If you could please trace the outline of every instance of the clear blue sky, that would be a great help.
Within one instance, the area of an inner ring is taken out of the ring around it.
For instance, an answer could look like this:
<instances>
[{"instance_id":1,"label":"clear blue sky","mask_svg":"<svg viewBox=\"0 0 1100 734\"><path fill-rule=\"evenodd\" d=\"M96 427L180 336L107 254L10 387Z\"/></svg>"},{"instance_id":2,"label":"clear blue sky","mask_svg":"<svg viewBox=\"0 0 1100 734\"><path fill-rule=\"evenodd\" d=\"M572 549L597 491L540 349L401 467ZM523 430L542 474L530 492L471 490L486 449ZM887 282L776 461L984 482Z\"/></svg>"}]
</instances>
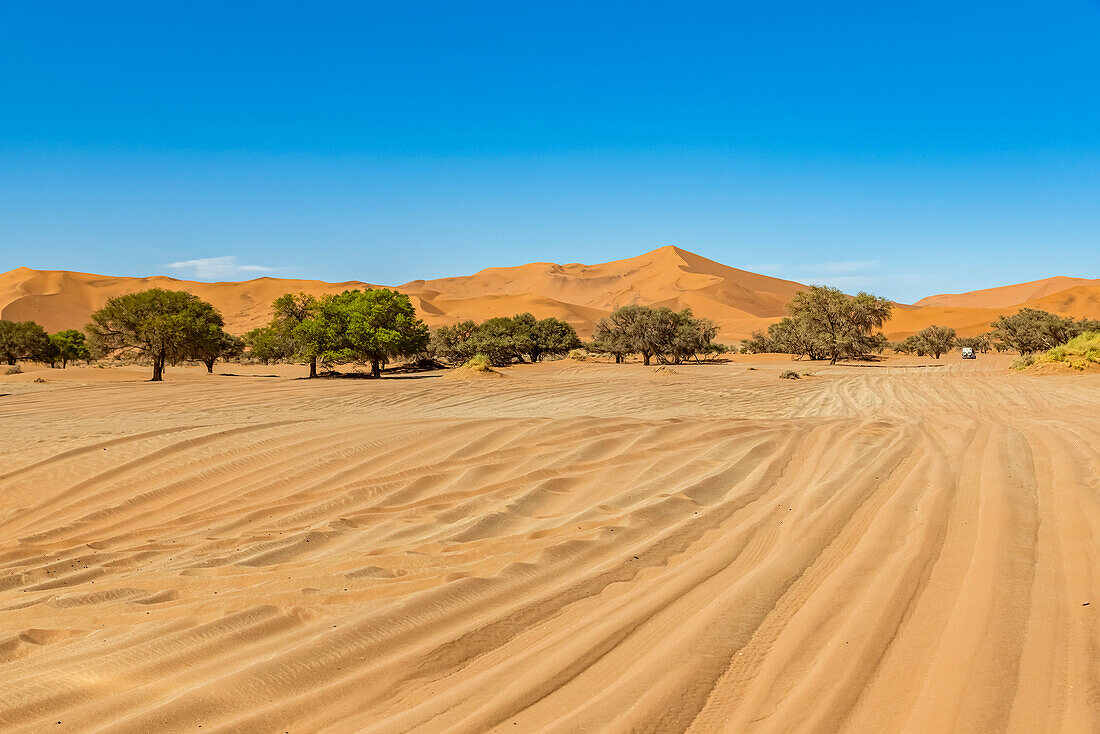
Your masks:
<instances>
[{"instance_id":1,"label":"clear blue sky","mask_svg":"<svg viewBox=\"0 0 1100 734\"><path fill-rule=\"evenodd\" d=\"M910 301L930 293L973 289L1061 274L1100 278L1100 2L961 2L519 2L64 2L0 0L0 272L22 265L117 274L239 279L264 274L390 284L530 261L602 262L673 244L734 266L808 282L827 282Z\"/></svg>"}]
</instances>

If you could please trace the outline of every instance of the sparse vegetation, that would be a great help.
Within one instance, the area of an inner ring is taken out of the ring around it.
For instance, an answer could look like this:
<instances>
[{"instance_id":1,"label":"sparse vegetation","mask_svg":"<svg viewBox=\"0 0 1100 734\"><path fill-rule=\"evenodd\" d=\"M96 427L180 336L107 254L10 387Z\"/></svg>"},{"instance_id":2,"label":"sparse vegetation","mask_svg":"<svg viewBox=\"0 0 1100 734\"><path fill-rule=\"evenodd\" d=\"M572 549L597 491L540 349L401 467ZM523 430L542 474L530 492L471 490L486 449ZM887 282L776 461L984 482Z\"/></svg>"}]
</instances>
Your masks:
<instances>
[{"instance_id":1,"label":"sparse vegetation","mask_svg":"<svg viewBox=\"0 0 1100 734\"><path fill-rule=\"evenodd\" d=\"M779 374L780 379L785 379L796 380L801 378L801 374L796 371L788 369L783 371Z\"/></svg>"},{"instance_id":2,"label":"sparse vegetation","mask_svg":"<svg viewBox=\"0 0 1100 734\"><path fill-rule=\"evenodd\" d=\"M1052 349L1086 332L1100 331L1100 321L1088 319L1077 320L1037 309L1025 308L1010 316L1001 315L992 325L991 335L1002 344L1024 356Z\"/></svg>"},{"instance_id":3,"label":"sparse vegetation","mask_svg":"<svg viewBox=\"0 0 1100 734\"><path fill-rule=\"evenodd\" d=\"M1089 364L1100 364L1100 331L1091 331L1078 335L1064 344L1053 348L1031 359L1031 364L1062 363L1078 370L1084 370Z\"/></svg>"},{"instance_id":4,"label":"sparse vegetation","mask_svg":"<svg viewBox=\"0 0 1100 734\"><path fill-rule=\"evenodd\" d=\"M831 364L842 358L862 358L882 351L889 343L884 334L875 332L889 319L893 305L888 300L862 292L851 298L834 287L812 286L807 290L797 292L787 307L790 316L770 326L766 332L756 331L742 344L742 351L749 353L777 352L790 354L815 360L828 358Z\"/></svg>"},{"instance_id":5,"label":"sparse vegetation","mask_svg":"<svg viewBox=\"0 0 1100 734\"><path fill-rule=\"evenodd\" d=\"M592 343L588 347L590 351L614 356L616 363L621 363L627 354L640 354L645 365L650 365L653 358L662 364L680 364L684 361L714 352L713 340L719 330L711 319L695 318L689 308L676 313L667 307L653 308L637 305L630 305L616 309L613 313L597 322Z\"/></svg>"},{"instance_id":6,"label":"sparse vegetation","mask_svg":"<svg viewBox=\"0 0 1100 734\"><path fill-rule=\"evenodd\" d=\"M505 366L514 362L524 362L526 357L535 363L550 355L565 355L582 346L573 326L556 318L536 319L530 312L509 317L497 317L478 324L469 319L449 327L440 327L432 333L429 350L432 356L452 364L461 364L477 353L484 355L496 366Z\"/></svg>"},{"instance_id":7,"label":"sparse vegetation","mask_svg":"<svg viewBox=\"0 0 1100 734\"><path fill-rule=\"evenodd\" d=\"M469 370L481 372L491 372L493 366L489 357L483 354L476 354L464 363L462 367Z\"/></svg>"},{"instance_id":8,"label":"sparse vegetation","mask_svg":"<svg viewBox=\"0 0 1100 734\"><path fill-rule=\"evenodd\" d=\"M894 352L906 354L915 354L919 356L931 356L938 360L944 353L948 352L958 344L955 329L933 325L923 329L919 332L909 336L900 342L893 345Z\"/></svg>"},{"instance_id":9,"label":"sparse vegetation","mask_svg":"<svg viewBox=\"0 0 1100 734\"><path fill-rule=\"evenodd\" d=\"M152 362L152 381L161 381L166 364L191 359L201 359L210 345L225 338L223 317L212 305L187 292L151 289L109 299L103 308L92 314L92 320L87 327L93 349L98 352L137 355Z\"/></svg>"},{"instance_id":10,"label":"sparse vegetation","mask_svg":"<svg viewBox=\"0 0 1100 734\"><path fill-rule=\"evenodd\" d=\"M82 331L74 329L67 329L48 336L52 345L51 356L62 362L62 368L65 369L70 361L91 359L85 335Z\"/></svg>"},{"instance_id":11,"label":"sparse vegetation","mask_svg":"<svg viewBox=\"0 0 1100 734\"><path fill-rule=\"evenodd\" d=\"M43 327L33 321L18 322L0 319L0 359L13 366L20 360L50 363L52 346L49 336Z\"/></svg>"},{"instance_id":12,"label":"sparse vegetation","mask_svg":"<svg viewBox=\"0 0 1100 734\"><path fill-rule=\"evenodd\" d=\"M7 367L5 371L5 375L13 375L22 373L22 368L18 365L17 365Z\"/></svg>"}]
</instances>

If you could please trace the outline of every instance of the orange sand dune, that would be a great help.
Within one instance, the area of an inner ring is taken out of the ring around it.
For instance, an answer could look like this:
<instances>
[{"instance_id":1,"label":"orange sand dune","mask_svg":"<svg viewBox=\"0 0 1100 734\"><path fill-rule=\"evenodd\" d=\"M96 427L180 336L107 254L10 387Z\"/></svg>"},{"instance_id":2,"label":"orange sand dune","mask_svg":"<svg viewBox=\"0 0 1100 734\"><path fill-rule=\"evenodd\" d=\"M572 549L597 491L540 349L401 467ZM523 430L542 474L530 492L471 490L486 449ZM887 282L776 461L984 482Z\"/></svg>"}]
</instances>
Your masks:
<instances>
[{"instance_id":1,"label":"orange sand dune","mask_svg":"<svg viewBox=\"0 0 1100 734\"><path fill-rule=\"evenodd\" d=\"M490 268L469 276L413 281L396 288L409 295L429 326L448 325L467 318L476 320L528 311L539 317L555 316L571 323L583 337L591 334L594 322L620 305L637 304L692 309L695 314L713 319L720 327L720 340L738 340L784 316L786 303L804 285L732 268L675 247L664 247L634 258L595 265L538 263L506 268ZM151 287L186 289L213 303L225 316L229 329L238 334L265 323L270 316L270 303L287 291L303 291L317 295L370 286L357 280L341 283L263 278L242 282L201 283L158 276L145 278L112 277L64 271L38 271L21 268L0 275L0 316L9 319L38 321L50 330L83 326L92 312L112 296ZM954 327L963 335L983 332L998 314L1012 312L1026 305L1075 316L1096 317L1100 310L1100 281L1054 277L1046 280L955 296L932 296L913 306L900 305L886 332L892 338L901 338L932 323Z\"/></svg>"},{"instance_id":2,"label":"orange sand dune","mask_svg":"<svg viewBox=\"0 0 1100 734\"><path fill-rule=\"evenodd\" d=\"M712 317L729 337L743 336L783 315L786 301L804 285L735 269L674 247L665 247L638 257L596 265L538 263L508 268L491 268L470 276L411 282L396 288L409 295L430 326L449 324L468 318L478 319L529 311L539 317L554 316L572 323L584 336L591 333L594 322L618 306L635 303L693 309L699 315ZM298 290L319 295L367 285L359 282L332 284L316 281L262 278L244 282L202 283L157 276L146 278L111 277L63 271L39 271L22 268L0 275L0 314L3 318L38 321L50 330L83 326L91 313L113 295L154 287L185 289L209 301L222 311L231 330L240 333L263 323L270 317L270 303L281 293Z\"/></svg>"},{"instance_id":3,"label":"orange sand dune","mask_svg":"<svg viewBox=\"0 0 1100 734\"><path fill-rule=\"evenodd\" d=\"M202 374L202 369L170 369L168 383L111 382L113 369L38 370L46 385L0 374L0 671L0 731L152 732L741 732L760 733L1091 732L1097 729L1100 671L1100 376L1031 377L1006 370L1007 356L975 360L891 360L871 368L792 363L815 374L797 381L777 379L792 361L678 367L659 374L641 366L561 362L509 368L504 379L299 380Z\"/></svg>"},{"instance_id":4,"label":"orange sand dune","mask_svg":"<svg viewBox=\"0 0 1100 734\"><path fill-rule=\"evenodd\" d=\"M1005 308L1033 301L1077 287L1086 286L1100 289L1100 279L1095 280L1059 276L1034 281L958 294L947 294L928 296L916 302L915 306L994 308Z\"/></svg>"},{"instance_id":5,"label":"orange sand dune","mask_svg":"<svg viewBox=\"0 0 1100 734\"><path fill-rule=\"evenodd\" d=\"M895 309L893 318L887 323L885 330L890 339L899 340L931 324L954 327L960 336L973 336L989 331L991 323L1002 314L1009 315L1027 307L1078 318L1100 319L1100 285L1079 285L1031 300L1002 307L973 307L945 306L903 307Z\"/></svg>"}]
</instances>

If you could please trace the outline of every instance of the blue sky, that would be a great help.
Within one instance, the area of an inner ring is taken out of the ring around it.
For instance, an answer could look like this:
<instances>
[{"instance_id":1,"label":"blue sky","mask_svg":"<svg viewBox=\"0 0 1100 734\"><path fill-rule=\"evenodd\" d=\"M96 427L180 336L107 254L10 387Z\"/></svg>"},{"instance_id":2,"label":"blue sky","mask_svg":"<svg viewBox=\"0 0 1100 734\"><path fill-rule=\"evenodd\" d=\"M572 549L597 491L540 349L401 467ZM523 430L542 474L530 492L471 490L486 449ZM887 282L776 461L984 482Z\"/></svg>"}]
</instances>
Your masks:
<instances>
[{"instance_id":1,"label":"blue sky","mask_svg":"<svg viewBox=\"0 0 1100 734\"><path fill-rule=\"evenodd\" d=\"M673 244L736 267L910 301L932 293L968 290L1057 275L1100 277L1100 1L1053 2L591 2L360 2L354 3L0 2L0 272L23 265L125 275L167 274L211 280L273 275L392 284L532 261L603 262Z\"/></svg>"}]
</instances>

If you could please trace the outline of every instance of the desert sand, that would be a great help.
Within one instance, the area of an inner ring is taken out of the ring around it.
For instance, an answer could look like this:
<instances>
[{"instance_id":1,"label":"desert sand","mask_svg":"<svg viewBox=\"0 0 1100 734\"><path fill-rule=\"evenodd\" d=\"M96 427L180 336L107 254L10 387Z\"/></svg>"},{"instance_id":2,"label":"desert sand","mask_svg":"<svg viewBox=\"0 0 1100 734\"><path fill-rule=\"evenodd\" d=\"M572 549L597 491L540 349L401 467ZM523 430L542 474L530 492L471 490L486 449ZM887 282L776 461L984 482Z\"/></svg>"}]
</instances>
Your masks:
<instances>
[{"instance_id":1,"label":"desert sand","mask_svg":"<svg viewBox=\"0 0 1100 734\"><path fill-rule=\"evenodd\" d=\"M171 369L166 383L148 383L145 368L38 370L0 378L0 493L0 730L42 731L699 732L1090 732L1100 726L1100 375L1032 377L1007 370L1008 357L897 359L871 366L820 365L759 354L729 364L651 368L565 361L508 368L498 380L447 380L435 372L377 380L298 380L304 368L222 366L210 377L199 368ZM777 379L791 366L814 373L797 381Z\"/></svg>"},{"instance_id":2,"label":"desert sand","mask_svg":"<svg viewBox=\"0 0 1100 734\"><path fill-rule=\"evenodd\" d=\"M513 267L489 268L468 276L409 282L395 288L407 294L428 326L449 325L465 319L483 320L527 311L539 318L555 317L571 323L582 337L590 337L595 322L619 306L633 304L692 309L695 315L712 319L720 328L719 341L740 340L785 316L788 300L806 285L730 267L676 247L668 246L631 258L597 265L537 263ZM138 278L19 268L0 275L0 317L13 320L35 320L50 331L84 327L91 313L114 296L155 287L189 291L212 303L224 314L229 331L240 335L270 320L272 301L283 293L301 291L318 295L378 285L356 281L329 283L320 281L262 278L241 282L203 283L158 276ZM956 328L962 337L985 333L995 318L1029 306L1073 317L1100 318L1100 280L1060 277L964 294L930 296L911 306L900 304L884 331L896 341L932 324Z\"/></svg>"}]
</instances>

